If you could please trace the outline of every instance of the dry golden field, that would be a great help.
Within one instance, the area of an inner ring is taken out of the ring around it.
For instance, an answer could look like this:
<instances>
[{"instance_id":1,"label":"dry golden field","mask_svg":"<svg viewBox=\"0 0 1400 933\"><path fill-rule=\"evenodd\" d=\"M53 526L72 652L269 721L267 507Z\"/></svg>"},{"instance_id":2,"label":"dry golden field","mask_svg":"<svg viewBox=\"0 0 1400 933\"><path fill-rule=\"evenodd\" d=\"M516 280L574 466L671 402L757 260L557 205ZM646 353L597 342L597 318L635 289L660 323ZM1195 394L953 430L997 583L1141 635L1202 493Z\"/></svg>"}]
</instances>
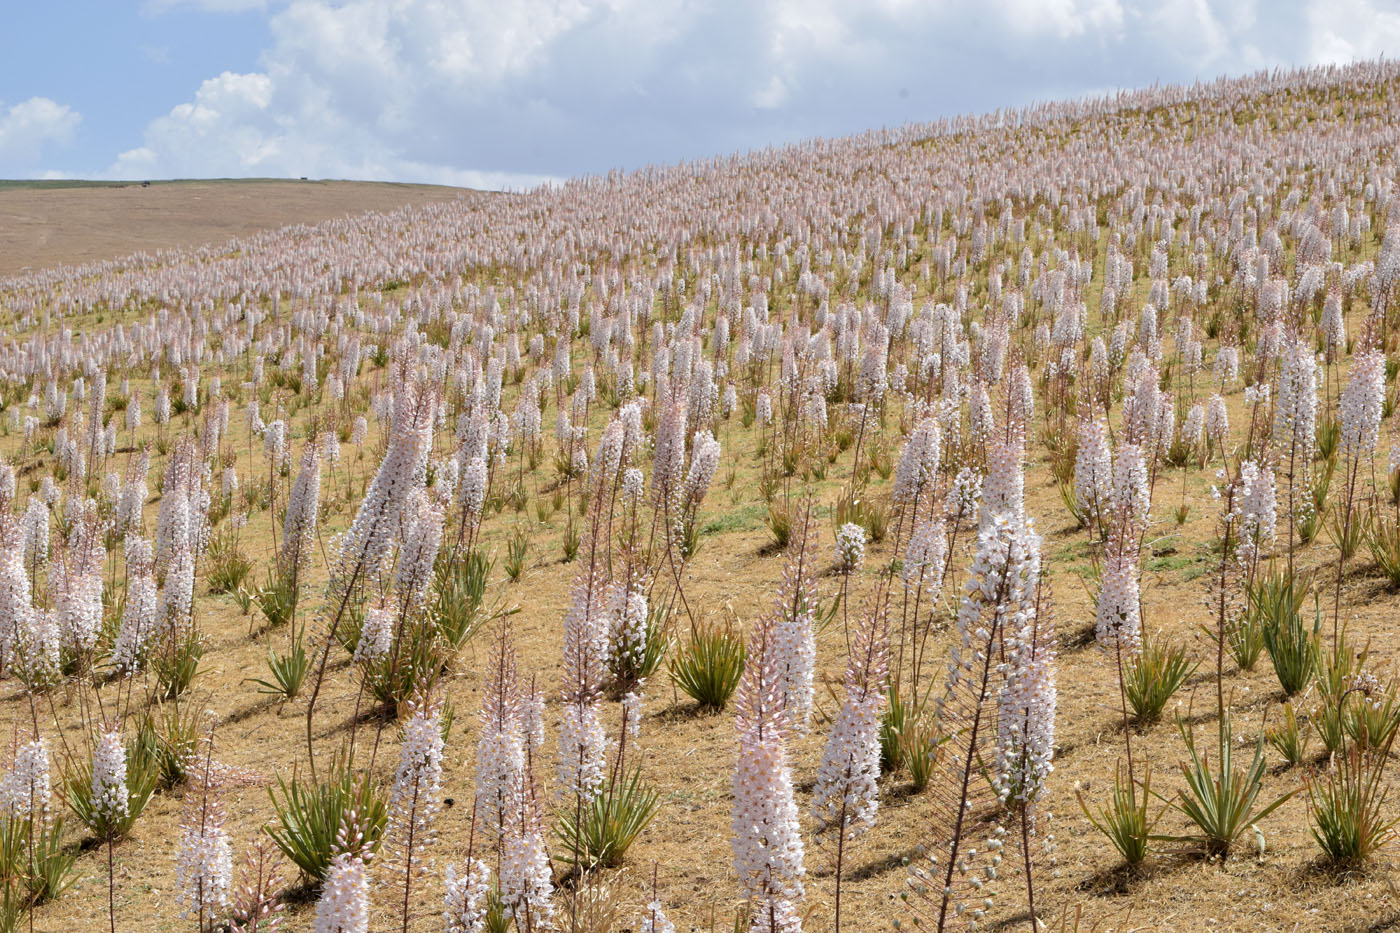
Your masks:
<instances>
[{"instance_id":1,"label":"dry golden field","mask_svg":"<svg viewBox=\"0 0 1400 933\"><path fill-rule=\"evenodd\" d=\"M73 265L110 260L136 252L213 244L263 230L297 224L310 224L362 211L385 211L453 198L465 192L440 186L336 181L273 180L165 181L144 188L139 184L62 187L45 184L0 184L0 276L61 265Z\"/></svg>"}]
</instances>

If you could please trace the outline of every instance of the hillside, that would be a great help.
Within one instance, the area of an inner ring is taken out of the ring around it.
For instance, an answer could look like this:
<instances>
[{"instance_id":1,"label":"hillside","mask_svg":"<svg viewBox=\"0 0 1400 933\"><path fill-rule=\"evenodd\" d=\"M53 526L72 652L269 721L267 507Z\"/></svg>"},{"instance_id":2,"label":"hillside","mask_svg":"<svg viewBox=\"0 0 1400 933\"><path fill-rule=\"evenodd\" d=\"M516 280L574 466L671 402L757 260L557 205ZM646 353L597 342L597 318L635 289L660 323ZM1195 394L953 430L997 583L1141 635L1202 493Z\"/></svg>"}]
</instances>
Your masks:
<instances>
[{"instance_id":1,"label":"hillside","mask_svg":"<svg viewBox=\"0 0 1400 933\"><path fill-rule=\"evenodd\" d=\"M1386 62L1265 74L1008 111L594 178L507 197L416 188L401 210L366 199L410 194L398 187L244 183L0 193L172 206L197 224L209 194L267 221L154 253L117 237L97 261L0 277L0 718L13 736L0 787L0 884L16 930L221 928L246 892L228 886L231 861L258 850L281 867L264 894L283 906L286 930L668 930L802 930L950 929L1368 931L1398 925L1393 742L1400 729L1400 449L1396 445L1400 326L1400 66ZM340 197L321 221L286 227L298 191ZM53 897L27 852L31 830L55 875L71 857L70 887ZM295 802L341 800L318 834L300 832ZM1229 757L1232 807L1202 804ZM1121 832L1100 831L1116 801Z\"/></svg>"},{"instance_id":2,"label":"hillside","mask_svg":"<svg viewBox=\"0 0 1400 933\"><path fill-rule=\"evenodd\" d=\"M0 276L59 265L72 265L111 259L134 252L215 244L265 229L297 224L312 224L350 213L381 211L451 199L465 192L440 186L365 182L240 179L158 182L144 188L140 183L0 182Z\"/></svg>"}]
</instances>

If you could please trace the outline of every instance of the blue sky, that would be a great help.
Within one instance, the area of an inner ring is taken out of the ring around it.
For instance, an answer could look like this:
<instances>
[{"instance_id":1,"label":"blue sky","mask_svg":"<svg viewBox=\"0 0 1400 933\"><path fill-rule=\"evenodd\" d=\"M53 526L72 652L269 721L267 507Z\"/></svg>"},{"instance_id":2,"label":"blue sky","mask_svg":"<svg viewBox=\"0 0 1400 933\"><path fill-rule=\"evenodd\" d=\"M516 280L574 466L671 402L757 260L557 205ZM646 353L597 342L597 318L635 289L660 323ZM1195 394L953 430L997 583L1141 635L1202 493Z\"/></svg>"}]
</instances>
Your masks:
<instances>
[{"instance_id":1,"label":"blue sky","mask_svg":"<svg viewBox=\"0 0 1400 933\"><path fill-rule=\"evenodd\" d=\"M1400 51L1400 0L666 0L46 0L8 4L0 44L0 177L152 178L234 176L300 176L431 182L496 187L687 159L1041 100L1284 66L1348 61Z\"/></svg>"}]
</instances>

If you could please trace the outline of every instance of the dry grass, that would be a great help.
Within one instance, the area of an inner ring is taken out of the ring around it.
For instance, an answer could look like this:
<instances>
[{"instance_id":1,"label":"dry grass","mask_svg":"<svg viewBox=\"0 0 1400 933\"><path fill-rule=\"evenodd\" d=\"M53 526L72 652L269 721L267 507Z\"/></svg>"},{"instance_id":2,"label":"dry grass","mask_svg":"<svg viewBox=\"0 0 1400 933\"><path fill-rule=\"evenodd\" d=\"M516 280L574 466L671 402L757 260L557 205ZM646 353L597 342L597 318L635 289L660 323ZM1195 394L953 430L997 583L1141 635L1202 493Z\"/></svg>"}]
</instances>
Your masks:
<instances>
[{"instance_id":1,"label":"dry grass","mask_svg":"<svg viewBox=\"0 0 1400 933\"><path fill-rule=\"evenodd\" d=\"M158 182L145 189L138 182L122 186L41 187L0 185L0 276L63 264L71 265L113 259L138 251L216 244L265 229L294 224L310 224L361 211L384 211L475 194L443 186L334 181L255 180Z\"/></svg>"},{"instance_id":2,"label":"dry grass","mask_svg":"<svg viewBox=\"0 0 1400 933\"><path fill-rule=\"evenodd\" d=\"M1261 825L1268 847L1261 858L1249 833L1239 854L1222 864L1160 850L1137 875L1119 871L1115 855L1077 809L1074 787L1093 802L1106 798L1122 749L1112 660L1091 645L1065 648L1060 657L1056 769L1050 784L1051 837L1042 860L1039 897L1055 912L1076 904L1105 930L1362 930L1400 914L1387 872L1389 853L1369 872L1336 876L1322 870L1306 824L1304 795L1297 795ZM649 866L658 863L662 901L680 929L707 929L712 911L731 918L739 902L729 854L730 782L735 736L731 714L706 715L659 678L648 692L640 742L646 777L663 791L661 814L630 851L620 893L637 913L649 897ZM285 645L286 630L250 635L232 595L209 596L201 579L197 601L199 621L210 641L191 701L214 710L220 718L219 758L269 780L303 755L301 704L277 705L243 680L263 673L268 644ZM1144 554L1144 605L1148 630L1191 642L1193 657L1213 657L1197 627L1206 619L1206 575L1198 575L1214 528L1205 476L1193 472L1186 481L1193 517ZM895 778L885 782L878 824L850 851L842 903L849 929L884 929L903 912L894 900L903 880L901 862L925 836L930 803ZM513 618L522 671L537 674L556 722L560 634L574 568L560 562L565 516L557 512L547 523L530 522L530 565L518 583L506 584L499 565L492 583L522 610ZM142 932L185 928L173 917L173 843L182 807L177 795L157 795L116 855L118 929ZM718 619L731 610L746 621L768 607L783 557L770 551L767 530L750 528L710 533L688 572L686 591L695 611ZM1030 456L1026 505L1045 537L1044 554L1056 586L1057 615L1066 643L1093 620L1093 605L1079 579L1085 533L1075 531L1040 452ZM446 761L445 792L455 803L442 815L438 865L461 855L465 846L485 643L470 643L444 686L457 712ZM1400 600L1359 565L1343 584L1343 607L1353 632L1369 635L1376 660L1395 661ZM105 909L105 862L90 852L79 860L79 879L64 896L36 912L35 930L80 930ZM717 485L706 502L701 520L712 521L758 506L755 438L734 420L720 432L727 459L739 472L733 495ZM1226 670L1237 737L1251 742L1279 716L1278 687L1266 659L1249 675ZM1164 721L1134 735L1134 756L1152 764L1155 790L1168 795L1183 784L1175 766L1185 755L1168 708ZM348 726L358 684L343 665L330 675L316 724L319 748L332 749ZM265 786L236 787L228 795L231 829L240 852L272 814ZM341 466L323 482L331 507L325 534L344 528L358 504L332 492L376 466L347 445ZM831 857L808 839L809 930L830 925ZM819 759L825 731L819 726L791 747L795 784L804 805ZM1178 695L1181 712L1199 723L1213 723L1213 687L1204 665ZM840 625L832 625L818 642L822 682L837 687L845 659ZM485 523L486 547L501 555L519 517L508 508ZM0 715L22 725L30 708L13 680L0 681ZM851 463L847 453L816 488L827 507L834 505ZM1299 772L1271 770L1262 799L1302 787ZM68 731L79 728L72 689L53 695L54 709ZM251 554L269 535L267 512L254 512L243 537ZM231 439L241 475L254 475L240 424ZM292 903L287 921L291 930L310 929L310 904ZM1181 481L1175 471L1163 478L1158 501L1171 503ZM891 557L889 542L869 545L867 569ZM1169 814L1158 832L1186 832L1181 818ZM1320 544L1302 552L1304 562L1331 558ZM387 780L393 757L381 756L377 768ZM821 593L830 598L837 578L825 577ZM831 529L822 523L823 547L830 551ZM302 618L317 607L310 597L302 602ZM872 585L869 570L852 586ZM1012 877L1005 900L1017 901Z\"/></svg>"}]
</instances>

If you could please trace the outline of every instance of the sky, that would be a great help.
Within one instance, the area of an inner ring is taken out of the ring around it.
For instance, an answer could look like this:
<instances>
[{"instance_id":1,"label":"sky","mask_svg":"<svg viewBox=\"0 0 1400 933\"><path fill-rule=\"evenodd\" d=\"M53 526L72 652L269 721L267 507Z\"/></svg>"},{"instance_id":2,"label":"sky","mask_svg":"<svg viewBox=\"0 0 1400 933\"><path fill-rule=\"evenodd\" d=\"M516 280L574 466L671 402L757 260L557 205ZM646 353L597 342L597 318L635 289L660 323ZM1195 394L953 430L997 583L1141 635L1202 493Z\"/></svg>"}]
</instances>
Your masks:
<instances>
[{"instance_id":1,"label":"sky","mask_svg":"<svg viewBox=\"0 0 1400 933\"><path fill-rule=\"evenodd\" d=\"M1271 68L1355 61L1400 52L1400 0L600 0L45 0L8 3L0 43L0 178L158 179L200 177L311 177L436 183L487 188L524 188L549 180L721 155L805 139L1163 83L1180 83Z\"/></svg>"}]
</instances>

